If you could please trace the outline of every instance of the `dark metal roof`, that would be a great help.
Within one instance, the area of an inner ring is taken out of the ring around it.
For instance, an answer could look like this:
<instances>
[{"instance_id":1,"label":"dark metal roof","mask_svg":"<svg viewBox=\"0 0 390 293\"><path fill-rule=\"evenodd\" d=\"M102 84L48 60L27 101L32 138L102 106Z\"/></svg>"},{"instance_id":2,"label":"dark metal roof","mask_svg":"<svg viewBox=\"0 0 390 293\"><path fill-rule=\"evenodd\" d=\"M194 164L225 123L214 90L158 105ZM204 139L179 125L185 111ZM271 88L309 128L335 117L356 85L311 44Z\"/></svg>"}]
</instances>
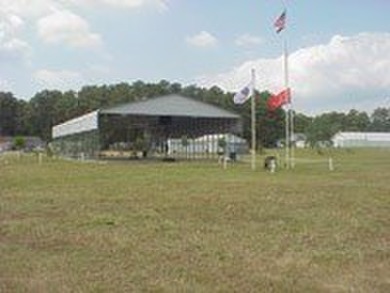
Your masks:
<instances>
[{"instance_id":1,"label":"dark metal roof","mask_svg":"<svg viewBox=\"0 0 390 293\"><path fill-rule=\"evenodd\" d=\"M105 114L134 115L163 116L179 116L196 117L219 118L233 118L237 119L241 117L238 115L212 105L189 98L177 95L167 95L169 96L164 96L126 104L106 109L103 109L98 112Z\"/></svg>"}]
</instances>

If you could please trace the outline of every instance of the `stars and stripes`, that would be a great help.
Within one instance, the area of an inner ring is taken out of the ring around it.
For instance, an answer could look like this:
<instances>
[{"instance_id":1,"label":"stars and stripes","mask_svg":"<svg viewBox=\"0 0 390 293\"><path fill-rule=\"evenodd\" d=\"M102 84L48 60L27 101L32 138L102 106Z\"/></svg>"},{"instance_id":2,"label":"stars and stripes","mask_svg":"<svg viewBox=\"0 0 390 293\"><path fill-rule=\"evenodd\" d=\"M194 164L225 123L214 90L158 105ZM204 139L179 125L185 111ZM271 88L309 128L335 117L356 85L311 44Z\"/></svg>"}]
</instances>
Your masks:
<instances>
[{"instance_id":1,"label":"stars and stripes","mask_svg":"<svg viewBox=\"0 0 390 293\"><path fill-rule=\"evenodd\" d=\"M278 17L274 23L274 27L275 27L277 33L279 33L285 28L286 24L286 10L284 10L282 14Z\"/></svg>"}]
</instances>

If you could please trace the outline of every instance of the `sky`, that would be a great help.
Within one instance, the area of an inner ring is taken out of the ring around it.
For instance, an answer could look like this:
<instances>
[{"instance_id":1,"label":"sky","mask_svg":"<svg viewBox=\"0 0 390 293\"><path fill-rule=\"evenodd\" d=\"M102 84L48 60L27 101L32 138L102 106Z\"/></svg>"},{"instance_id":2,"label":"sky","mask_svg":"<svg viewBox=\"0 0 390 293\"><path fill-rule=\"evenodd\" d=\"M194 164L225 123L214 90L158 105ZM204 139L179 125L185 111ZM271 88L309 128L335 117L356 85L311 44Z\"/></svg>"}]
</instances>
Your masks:
<instances>
[{"instance_id":1,"label":"sky","mask_svg":"<svg viewBox=\"0 0 390 293\"><path fill-rule=\"evenodd\" d=\"M184 86L192 84L208 88L215 85L229 92L238 91L250 82L252 69L256 70L256 88L260 91L267 90L276 93L284 89L283 47L286 41L288 52L288 78L292 93L293 107L298 111L309 115L332 111L345 112L351 109L369 112L378 107L390 107L390 0L249 0L243 1L211 0L0 0L0 91L10 91L19 99L29 100L37 92L45 89L70 90L78 91L86 85L116 84L122 82L132 83L136 81L157 82L164 79L170 82L178 82ZM273 23L285 8L287 12L286 28L280 33L276 33Z\"/></svg>"}]
</instances>

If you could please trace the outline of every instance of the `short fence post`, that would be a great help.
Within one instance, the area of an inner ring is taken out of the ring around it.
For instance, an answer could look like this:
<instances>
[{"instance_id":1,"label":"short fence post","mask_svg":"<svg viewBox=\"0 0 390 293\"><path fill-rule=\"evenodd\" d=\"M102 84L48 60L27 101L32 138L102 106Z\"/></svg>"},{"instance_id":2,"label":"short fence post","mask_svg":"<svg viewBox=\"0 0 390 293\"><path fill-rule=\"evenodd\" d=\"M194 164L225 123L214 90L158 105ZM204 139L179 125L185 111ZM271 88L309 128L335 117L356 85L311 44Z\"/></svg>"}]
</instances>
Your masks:
<instances>
[{"instance_id":1,"label":"short fence post","mask_svg":"<svg viewBox=\"0 0 390 293\"><path fill-rule=\"evenodd\" d=\"M329 171L334 171L333 159L330 157L328 161L329 169Z\"/></svg>"}]
</instances>

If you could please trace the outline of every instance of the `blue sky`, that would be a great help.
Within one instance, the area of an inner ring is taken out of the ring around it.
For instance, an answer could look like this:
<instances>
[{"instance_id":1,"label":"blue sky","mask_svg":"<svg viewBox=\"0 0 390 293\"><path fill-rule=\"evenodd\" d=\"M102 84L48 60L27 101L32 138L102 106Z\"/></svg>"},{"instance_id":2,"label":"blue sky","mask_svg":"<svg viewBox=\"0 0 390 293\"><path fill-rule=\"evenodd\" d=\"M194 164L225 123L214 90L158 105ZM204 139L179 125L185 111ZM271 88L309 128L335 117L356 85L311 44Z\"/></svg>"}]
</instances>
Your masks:
<instances>
[{"instance_id":1,"label":"blue sky","mask_svg":"<svg viewBox=\"0 0 390 293\"><path fill-rule=\"evenodd\" d=\"M13 91L17 98L29 99L38 91L43 89L78 90L84 85L142 81L157 82L163 79L185 85L192 84L208 87L216 85L227 91L238 90L249 82L251 69L255 67L257 76L256 85L259 90L267 89L276 92L283 88L282 44L285 37L288 43L290 83L293 94L294 108L309 115L329 111L345 111L352 109L371 111L375 107L390 107L390 20L388 16L390 0L320 0L316 1L298 0L249 0L245 1L167 0L0 0L0 91ZM274 33L273 22L283 10L284 4L287 8L287 29L280 34Z\"/></svg>"}]
</instances>

